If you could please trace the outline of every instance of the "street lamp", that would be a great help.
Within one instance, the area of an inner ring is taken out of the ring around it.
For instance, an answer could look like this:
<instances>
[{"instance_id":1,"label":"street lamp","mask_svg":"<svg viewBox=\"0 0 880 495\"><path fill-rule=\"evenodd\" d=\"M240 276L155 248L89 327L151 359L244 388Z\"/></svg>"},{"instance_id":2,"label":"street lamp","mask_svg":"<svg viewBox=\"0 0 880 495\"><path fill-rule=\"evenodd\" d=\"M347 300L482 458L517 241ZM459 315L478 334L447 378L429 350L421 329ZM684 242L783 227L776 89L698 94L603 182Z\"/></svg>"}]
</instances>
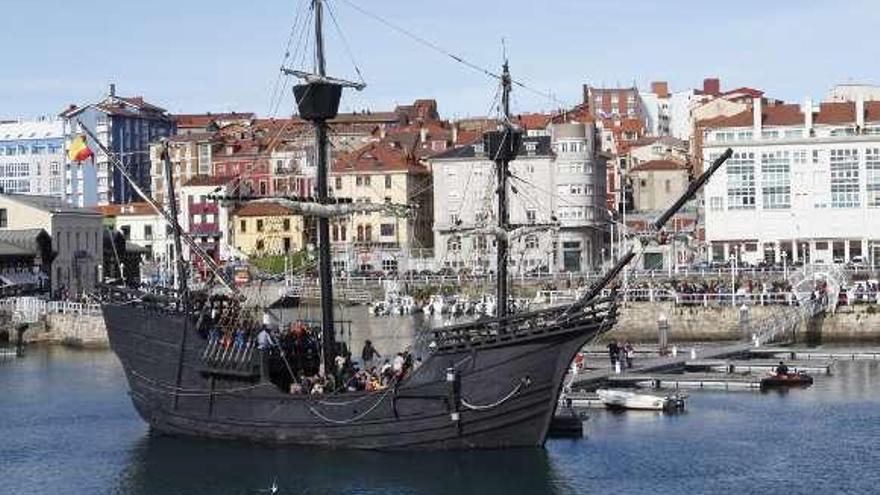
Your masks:
<instances>
[{"instance_id":1,"label":"street lamp","mask_svg":"<svg viewBox=\"0 0 880 495\"><path fill-rule=\"evenodd\" d=\"M733 247L733 253L730 258L732 263L731 270L731 284L732 288L731 295L731 303L734 307L736 304L736 277L740 247L738 244Z\"/></svg>"},{"instance_id":2,"label":"street lamp","mask_svg":"<svg viewBox=\"0 0 880 495\"><path fill-rule=\"evenodd\" d=\"M787 251L783 251L781 254L782 259L783 263L784 277L786 279L788 278L787 265L787 261L788 255Z\"/></svg>"}]
</instances>

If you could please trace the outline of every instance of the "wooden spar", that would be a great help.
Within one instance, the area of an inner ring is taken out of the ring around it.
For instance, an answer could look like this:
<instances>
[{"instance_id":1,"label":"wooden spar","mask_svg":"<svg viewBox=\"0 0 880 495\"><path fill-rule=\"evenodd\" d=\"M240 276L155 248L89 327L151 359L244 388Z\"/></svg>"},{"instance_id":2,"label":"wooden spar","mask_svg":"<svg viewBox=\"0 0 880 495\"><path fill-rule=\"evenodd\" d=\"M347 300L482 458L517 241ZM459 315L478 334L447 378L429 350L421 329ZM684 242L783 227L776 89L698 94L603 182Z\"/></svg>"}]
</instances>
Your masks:
<instances>
[{"instance_id":1,"label":"wooden spar","mask_svg":"<svg viewBox=\"0 0 880 495\"><path fill-rule=\"evenodd\" d=\"M246 299L235 286L227 282L222 275L220 268L208 254L196 243L194 239L181 228L178 219L162 208L150 195L146 194L128 173L121 161L105 146L89 128L85 126L81 120L77 118L77 122L81 130L87 134L98 147L108 158L113 167L118 170L125 180L130 183L135 192L139 195L179 234L181 238L202 260L220 283L232 292L240 300ZM178 255L182 257L182 253Z\"/></svg>"},{"instance_id":2,"label":"wooden spar","mask_svg":"<svg viewBox=\"0 0 880 495\"><path fill-rule=\"evenodd\" d=\"M681 208L688 201L693 198L698 191L733 153L732 149L728 148L722 155L715 160L712 164L698 179L691 183L687 190L652 224L653 228L659 231ZM636 255L634 248L630 247L626 253L603 277L599 282L592 286L590 290L582 297L578 303L583 304L595 298L623 271Z\"/></svg>"}]
</instances>

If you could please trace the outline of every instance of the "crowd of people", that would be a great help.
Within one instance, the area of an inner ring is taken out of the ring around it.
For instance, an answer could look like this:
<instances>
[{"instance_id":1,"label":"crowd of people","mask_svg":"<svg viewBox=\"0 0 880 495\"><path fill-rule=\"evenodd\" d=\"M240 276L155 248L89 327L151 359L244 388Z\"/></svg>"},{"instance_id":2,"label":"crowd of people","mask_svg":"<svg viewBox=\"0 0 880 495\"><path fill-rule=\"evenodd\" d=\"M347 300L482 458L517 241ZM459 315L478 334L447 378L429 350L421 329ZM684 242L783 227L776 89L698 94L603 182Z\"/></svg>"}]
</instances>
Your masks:
<instances>
[{"instance_id":1,"label":"crowd of people","mask_svg":"<svg viewBox=\"0 0 880 495\"><path fill-rule=\"evenodd\" d=\"M345 343L336 343L331 369L324 370L321 364L321 330L318 325L295 321L286 332L263 325L257 336L258 349L261 355L261 369L264 377L291 394L305 394L318 395L328 393L355 392L365 391L370 392L382 390L398 382L421 364L421 358L415 358L408 349L393 356L384 358L375 348L370 340L366 341L362 350L360 363L355 361Z\"/></svg>"}]
</instances>

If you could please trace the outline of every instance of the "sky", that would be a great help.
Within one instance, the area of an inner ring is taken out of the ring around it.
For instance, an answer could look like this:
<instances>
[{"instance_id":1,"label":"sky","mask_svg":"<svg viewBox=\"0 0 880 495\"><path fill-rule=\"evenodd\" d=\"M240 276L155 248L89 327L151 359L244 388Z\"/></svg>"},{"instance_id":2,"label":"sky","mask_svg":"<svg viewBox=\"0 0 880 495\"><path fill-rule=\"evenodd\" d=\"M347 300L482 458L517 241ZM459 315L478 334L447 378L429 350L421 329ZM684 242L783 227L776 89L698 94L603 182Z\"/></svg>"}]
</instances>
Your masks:
<instances>
[{"instance_id":1,"label":"sky","mask_svg":"<svg viewBox=\"0 0 880 495\"><path fill-rule=\"evenodd\" d=\"M479 66L494 70L500 68L505 46L514 77L537 91L514 89L513 112L545 111L581 102L581 85L649 87L651 80L667 80L673 91L700 87L704 77L721 77L723 90L746 85L765 90L769 96L800 103L805 97L822 98L835 83L880 83L878 19L880 4L877 0L739 0L732 2L681 0L649 1L537 0L328 0L346 41L328 17L326 24L328 73L355 80L354 59L369 86L362 92L347 91L343 98L342 111L383 110L421 98L436 98L443 117L458 118L490 113L498 82L436 52L349 6L355 4ZM279 68L294 20L304 0L2 0L3 27L0 31L3 61L0 71L0 119L55 115L71 103L83 104L101 99L112 81L121 96L140 95L174 113L249 111L265 116L291 115L294 101L288 89L279 104L273 104Z\"/></svg>"}]
</instances>

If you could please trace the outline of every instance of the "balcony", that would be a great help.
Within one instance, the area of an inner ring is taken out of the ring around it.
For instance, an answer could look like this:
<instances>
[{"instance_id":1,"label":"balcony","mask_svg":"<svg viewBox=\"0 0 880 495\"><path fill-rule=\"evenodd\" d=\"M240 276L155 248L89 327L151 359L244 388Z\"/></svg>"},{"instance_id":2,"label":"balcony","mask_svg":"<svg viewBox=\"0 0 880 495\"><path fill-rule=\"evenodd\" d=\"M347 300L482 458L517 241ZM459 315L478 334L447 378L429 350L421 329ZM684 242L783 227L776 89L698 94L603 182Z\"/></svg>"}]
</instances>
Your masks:
<instances>
[{"instance_id":1,"label":"balcony","mask_svg":"<svg viewBox=\"0 0 880 495\"><path fill-rule=\"evenodd\" d=\"M217 214L219 209L217 203L195 203L189 206L189 213L192 215L213 214Z\"/></svg>"},{"instance_id":2,"label":"balcony","mask_svg":"<svg viewBox=\"0 0 880 495\"><path fill-rule=\"evenodd\" d=\"M194 236L219 236L221 232L218 225L215 223L201 223L199 224L194 224L190 226L189 233Z\"/></svg>"}]
</instances>

